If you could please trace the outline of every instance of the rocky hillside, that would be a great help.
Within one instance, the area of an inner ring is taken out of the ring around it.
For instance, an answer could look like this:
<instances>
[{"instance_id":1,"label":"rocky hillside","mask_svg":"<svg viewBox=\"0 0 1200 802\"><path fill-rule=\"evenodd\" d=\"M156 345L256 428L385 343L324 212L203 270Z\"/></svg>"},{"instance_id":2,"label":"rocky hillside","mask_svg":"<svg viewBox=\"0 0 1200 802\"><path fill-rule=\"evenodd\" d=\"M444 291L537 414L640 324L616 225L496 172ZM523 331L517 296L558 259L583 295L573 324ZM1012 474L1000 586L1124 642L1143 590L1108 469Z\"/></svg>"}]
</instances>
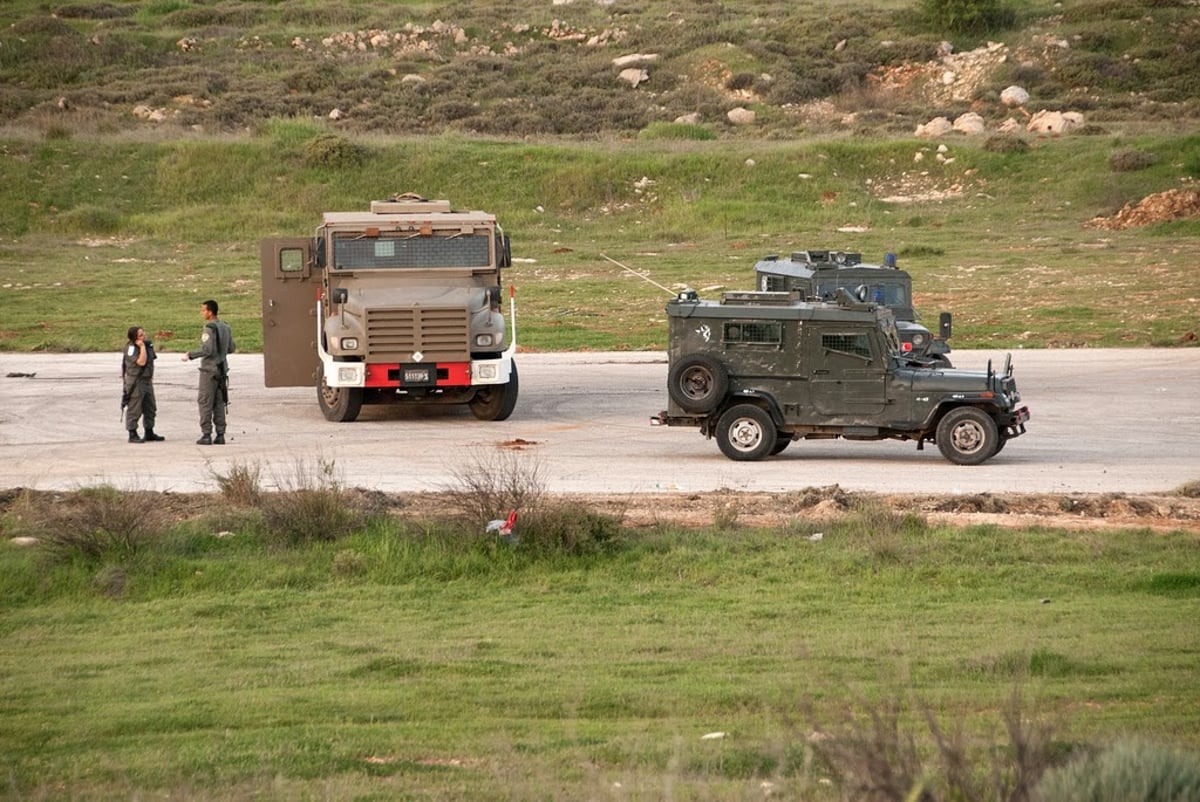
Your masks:
<instances>
[{"instance_id":1,"label":"rocky hillside","mask_svg":"<svg viewBox=\"0 0 1200 802\"><path fill-rule=\"evenodd\" d=\"M1200 17L1192 0L1032 0L1019 4L1012 26L972 36L953 36L920 10L928 3L724 3L705 0L681 5L651 0L515 0L505 3L313 3L303 0L255 3L238 0L100 0L89 2L11 0L0 7L0 109L7 127L49 134L139 132L213 134L251 130L270 119L319 119L348 134L413 135L460 132L502 137L632 135L689 138L749 137L782 138L828 132L931 134L954 128L966 133L1095 130L1115 120L1176 128L1200 117Z\"/></svg>"}]
</instances>

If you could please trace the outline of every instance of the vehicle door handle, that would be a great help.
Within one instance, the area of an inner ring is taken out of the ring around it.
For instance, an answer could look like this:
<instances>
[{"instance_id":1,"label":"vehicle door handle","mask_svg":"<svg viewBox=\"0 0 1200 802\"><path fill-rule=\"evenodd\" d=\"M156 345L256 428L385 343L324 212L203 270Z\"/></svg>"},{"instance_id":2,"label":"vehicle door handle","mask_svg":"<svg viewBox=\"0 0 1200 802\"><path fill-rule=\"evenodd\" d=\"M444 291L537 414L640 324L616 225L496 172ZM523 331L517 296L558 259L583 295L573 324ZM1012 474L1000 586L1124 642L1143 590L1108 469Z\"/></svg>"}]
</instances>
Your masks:
<instances>
[{"instance_id":1,"label":"vehicle door handle","mask_svg":"<svg viewBox=\"0 0 1200 802\"><path fill-rule=\"evenodd\" d=\"M828 375L830 371L822 369L812 371L814 375Z\"/></svg>"}]
</instances>

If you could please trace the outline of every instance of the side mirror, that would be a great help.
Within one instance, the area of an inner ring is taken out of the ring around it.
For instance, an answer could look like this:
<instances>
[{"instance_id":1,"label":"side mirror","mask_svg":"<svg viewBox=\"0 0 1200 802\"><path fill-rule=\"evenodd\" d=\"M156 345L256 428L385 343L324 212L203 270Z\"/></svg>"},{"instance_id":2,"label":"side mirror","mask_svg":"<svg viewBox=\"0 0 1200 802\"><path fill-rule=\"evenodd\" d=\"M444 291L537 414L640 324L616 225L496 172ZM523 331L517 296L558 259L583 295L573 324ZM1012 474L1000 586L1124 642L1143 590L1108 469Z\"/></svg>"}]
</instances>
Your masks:
<instances>
[{"instance_id":1,"label":"side mirror","mask_svg":"<svg viewBox=\"0 0 1200 802\"><path fill-rule=\"evenodd\" d=\"M939 338L945 340L951 338L952 324L952 315L948 312L942 312L939 316Z\"/></svg>"}]
</instances>

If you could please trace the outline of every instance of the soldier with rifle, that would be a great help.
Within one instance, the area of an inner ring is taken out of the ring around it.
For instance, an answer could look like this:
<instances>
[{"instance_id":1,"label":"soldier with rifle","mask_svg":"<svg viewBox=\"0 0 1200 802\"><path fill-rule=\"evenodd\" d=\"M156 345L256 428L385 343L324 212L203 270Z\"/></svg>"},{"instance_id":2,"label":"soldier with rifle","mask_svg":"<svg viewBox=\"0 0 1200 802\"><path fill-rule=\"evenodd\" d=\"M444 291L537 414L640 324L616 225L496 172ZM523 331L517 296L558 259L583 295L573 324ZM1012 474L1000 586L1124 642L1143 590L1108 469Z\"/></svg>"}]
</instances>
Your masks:
<instances>
[{"instance_id":1,"label":"soldier with rifle","mask_svg":"<svg viewBox=\"0 0 1200 802\"><path fill-rule=\"evenodd\" d=\"M188 352L184 357L184 361L200 358L198 396L201 436L195 443L201 445L225 445L226 411L228 404L228 373L227 354L237 351L230 326L218 318L218 303L214 300L206 300L201 305L201 315L205 322L199 349Z\"/></svg>"}]
</instances>

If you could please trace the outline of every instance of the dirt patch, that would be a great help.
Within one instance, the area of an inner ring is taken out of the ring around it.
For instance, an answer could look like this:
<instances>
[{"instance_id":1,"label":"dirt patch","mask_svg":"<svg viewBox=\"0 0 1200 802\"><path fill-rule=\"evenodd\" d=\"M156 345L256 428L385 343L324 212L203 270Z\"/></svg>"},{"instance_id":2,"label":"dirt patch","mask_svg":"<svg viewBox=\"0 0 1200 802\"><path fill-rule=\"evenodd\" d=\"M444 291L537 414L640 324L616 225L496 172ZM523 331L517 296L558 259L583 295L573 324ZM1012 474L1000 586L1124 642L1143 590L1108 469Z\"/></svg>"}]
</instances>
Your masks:
<instances>
[{"instance_id":1,"label":"dirt patch","mask_svg":"<svg viewBox=\"0 0 1200 802\"><path fill-rule=\"evenodd\" d=\"M1200 190L1188 190L1176 189L1150 195L1137 202L1127 204L1114 215L1095 217L1086 223L1088 227L1106 230L1120 230L1168 221L1200 217Z\"/></svg>"},{"instance_id":2,"label":"dirt patch","mask_svg":"<svg viewBox=\"0 0 1200 802\"><path fill-rule=\"evenodd\" d=\"M1176 494L988 494L924 495L856 493L832 486L777 493L763 493L727 491L563 496L559 498L617 518L629 527L673 526L704 529L719 521L736 521L738 526L772 528L808 521L826 522L848 514L863 504L878 503L899 514L917 514L931 523L960 526L991 525L1009 528L1102 529L1135 528L1159 531L1184 531L1200 535L1200 498ZM358 488L346 491L362 508L411 520L456 518L462 512L451 493L392 493ZM161 507L168 518L177 522L203 516L226 506L220 494L161 493ZM34 491L17 488L0 491L0 518L5 517L16 504L30 502L36 505L72 503L74 492Z\"/></svg>"}]
</instances>

